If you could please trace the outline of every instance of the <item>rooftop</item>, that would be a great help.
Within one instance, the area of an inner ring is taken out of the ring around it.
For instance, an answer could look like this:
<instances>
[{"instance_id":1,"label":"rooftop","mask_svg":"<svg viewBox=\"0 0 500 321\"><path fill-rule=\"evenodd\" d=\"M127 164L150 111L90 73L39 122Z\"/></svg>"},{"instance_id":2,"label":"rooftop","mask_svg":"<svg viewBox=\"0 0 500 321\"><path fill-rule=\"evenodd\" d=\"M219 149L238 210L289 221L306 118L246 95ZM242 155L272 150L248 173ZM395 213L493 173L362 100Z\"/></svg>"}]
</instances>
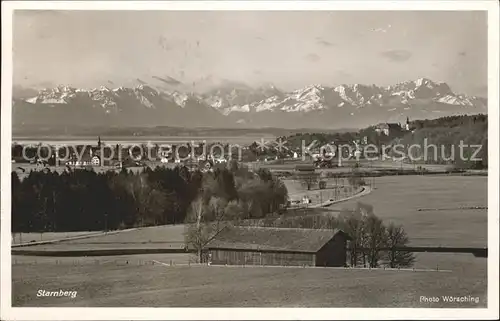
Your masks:
<instances>
[{"instance_id":1,"label":"rooftop","mask_svg":"<svg viewBox=\"0 0 500 321\"><path fill-rule=\"evenodd\" d=\"M213 239L207 244L206 248L218 248L248 250L288 251L293 252L303 252L314 253L319 250L338 233L345 233L339 230L321 229L278 228L270 227L245 227L240 226L236 227L228 227L224 229Z\"/></svg>"},{"instance_id":2,"label":"rooftop","mask_svg":"<svg viewBox=\"0 0 500 321\"><path fill-rule=\"evenodd\" d=\"M400 128L401 127L400 124L396 123L381 123L377 125L376 124L376 128L381 129Z\"/></svg>"}]
</instances>

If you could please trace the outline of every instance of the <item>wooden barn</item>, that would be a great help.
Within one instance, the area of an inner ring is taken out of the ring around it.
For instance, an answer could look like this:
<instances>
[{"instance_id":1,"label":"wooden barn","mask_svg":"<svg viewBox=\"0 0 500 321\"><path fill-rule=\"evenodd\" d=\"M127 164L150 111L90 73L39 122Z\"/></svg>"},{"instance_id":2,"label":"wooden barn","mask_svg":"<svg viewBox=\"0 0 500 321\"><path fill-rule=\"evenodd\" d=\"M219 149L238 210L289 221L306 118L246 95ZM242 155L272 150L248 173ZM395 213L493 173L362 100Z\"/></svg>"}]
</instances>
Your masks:
<instances>
[{"instance_id":1,"label":"wooden barn","mask_svg":"<svg viewBox=\"0 0 500 321\"><path fill-rule=\"evenodd\" d=\"M346 265L346 244L350 237L340 230L283 228L259 227L232 227L224 229L206 245L205 249L209 262L214 265L259 265L282 266L320 266L341 267Z\"/></svg>"}]
</instances>

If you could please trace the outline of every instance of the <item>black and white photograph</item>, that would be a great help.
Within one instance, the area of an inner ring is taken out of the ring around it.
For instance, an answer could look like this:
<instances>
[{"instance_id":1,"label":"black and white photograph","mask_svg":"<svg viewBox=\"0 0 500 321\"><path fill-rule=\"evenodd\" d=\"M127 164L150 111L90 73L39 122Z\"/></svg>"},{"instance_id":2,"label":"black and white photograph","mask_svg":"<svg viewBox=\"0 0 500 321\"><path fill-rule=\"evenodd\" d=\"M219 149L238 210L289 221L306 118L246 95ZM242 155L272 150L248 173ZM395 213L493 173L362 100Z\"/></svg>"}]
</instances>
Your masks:
<instances>
[{"instance_id":1,"label":"black and white photograph","mask_svg":"<svg viewBox=\"0 0 500 321\"><path fill-rule=\"evenodd\" d=\"M382 2L310 1L122 2L62 2L2 3L2 188L1 192L2 320L52 319L211 319L460 318L498 319L498 90L498 3L494 1L405 1ZM219 308L213 312L169 312L171 308ZM412 308L400 313L390 308ZM120 308L164 308L147 310Z\"/></svg>"}]
</instances>

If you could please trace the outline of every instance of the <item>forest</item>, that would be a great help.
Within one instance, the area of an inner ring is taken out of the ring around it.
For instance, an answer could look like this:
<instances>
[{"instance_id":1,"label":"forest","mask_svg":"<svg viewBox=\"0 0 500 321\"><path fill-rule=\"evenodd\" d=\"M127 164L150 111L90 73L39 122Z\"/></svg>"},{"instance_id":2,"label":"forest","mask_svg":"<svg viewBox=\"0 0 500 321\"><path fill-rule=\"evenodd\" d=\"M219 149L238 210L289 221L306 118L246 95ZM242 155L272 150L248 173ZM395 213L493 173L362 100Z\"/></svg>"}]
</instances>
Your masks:
<instances>
[{"instance_id":1,"label":"forest","mask_svg":"<svg viewBox=\"0 0 500 321\"><path fill-rule=\"evenodd\" d=\"M352 145L354 141L362 142L366 136L366 144L393 146L397 144L426 146L432 144L438 146L437 156L421 161L430 164L438 164L449 163L457 168L470 169L486 169L488 165L488 116L481 114L475 115L464 115L450 116L434 119L416 120L410 121L410 131L398 130L392 131L387 135L377 133L374 125L355 132L333 133L299 133L280 139L287 141L287 145L291 150L300 149L303 143L307 146L313 141L317 142L316 146L333 143L338 146L342 144L348 144ZM479 161L470 161L476 149L471 145L482 145L481 149L475 157L482 159ZM465 160L460 158L459 146L461 142L469 147L464 149ZM411 155L416 158L423 155L416 155ZM405 154L410 154L406 149Z\"/></svg>"},{"instance_id":2,"label":"forest","mask_svg":"<svg viewBox=\"0 0 500 321\"><path fill-rule=\"evenodd\" d=\"M12 172L12 232L43 232L108 230L168 224L179 224L185 222L193 200L200 200L204 205L217 204L217 212L230 216L237 216L242 219L262 217L269 213L279 212L287 200L287 191L282 182L275 178L266 169L254 173L232 161L227 168L217 169L212 172L189 171L185 166L172 169L160 167L153 169L147 168L139 173L124 169L119 172L109 171L101 174L87 169L67 171L60 174L54 171L33 171L21 181L16 172ZM215 213L207 213L207 221Z\"/></svg>"}]
</instances>

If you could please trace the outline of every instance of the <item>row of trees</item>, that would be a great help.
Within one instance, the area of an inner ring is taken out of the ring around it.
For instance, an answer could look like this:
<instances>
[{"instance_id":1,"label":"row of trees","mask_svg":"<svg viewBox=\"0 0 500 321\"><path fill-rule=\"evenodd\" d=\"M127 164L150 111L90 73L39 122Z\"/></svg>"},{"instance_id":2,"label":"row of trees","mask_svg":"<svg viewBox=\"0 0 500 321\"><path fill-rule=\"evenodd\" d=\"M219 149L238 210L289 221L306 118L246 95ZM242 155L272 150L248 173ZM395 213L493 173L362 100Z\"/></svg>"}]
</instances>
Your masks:
<instances>
[{"instance_id":1,"label":"row of trees","mask_svg":"<svg viewBox=\"0 0 500 321\"><path fill-rule=\"evenodd\" d=\"M362 203L358 203L354 211L343 211L339 216L337 220L337 226L352 237L349 248L349 260L351 266L375 267L386 266L391 268L410 267L415 263L415 255L411 252L399 250L409 243L409 239L403 227L394 223L384 224L383 220L376 216L373 211L373 207Z\"/></svg>"},{"instance_id":2,"label":"row of trees","mask_svg":"<svg viewBox=\"0 0 500 321\"><path fill-rule=\"evenodd\" d=\"M391 223L386 223L374 214L373 207L359 202L356 207L352 210L345 209L337 216L326 214L303 216L295 216L291 217L283 216L276 218L269 217L256 220L248 220L241 223L246 225L285 228L339 229L348 234L353 239L349 242L348 251L348 263L350 266L373 267L380 267L401 268L414 266L415 258L413 253L401 249L409 244L409 237L402 226Z\"/></svg>"},{"instance_id":3,"label":"row of trees","mask_svg":"<svg viewBox=\"0 0 500 321\"><path fill-rule=\"evenodd\" d=\"M12 172L12 232L72 231L89 230L118 229L136 226L146 226L182 223L186 221L191 204L195 201L218 208L216 212L212 211L204 217L203 221L217 220L223 208L225 213L236 213L239 218L258 218L278 210L287 201L287 191L281 182L273 178L270 173L262 170L255 174L231 162L229 168L217 169L212 172L189 171L185 166L172 169L160 167L154 169L146 168L140 172L134 172L123 169L119 172L110 171L103 173L97 173L92 170L80 170L66 171L61 174L49 171L33 171L21 181L16 172Z\"/></svg>"},{"instance_id":4,"label":"row of trees","mask_svg":"<svg viewBox=\"0 0 500 321\"><path fill-rule=\"evenodd\" d=\"M458 127L469 126L473 126L477 124L488 124L488 116L484 114L478 114L476 115L459 115L442 117L435 119L415 120L411 122L411 126L416 129L429 128L441 128L445 127L449 128Z\"/></svg>"}]
</instances>

